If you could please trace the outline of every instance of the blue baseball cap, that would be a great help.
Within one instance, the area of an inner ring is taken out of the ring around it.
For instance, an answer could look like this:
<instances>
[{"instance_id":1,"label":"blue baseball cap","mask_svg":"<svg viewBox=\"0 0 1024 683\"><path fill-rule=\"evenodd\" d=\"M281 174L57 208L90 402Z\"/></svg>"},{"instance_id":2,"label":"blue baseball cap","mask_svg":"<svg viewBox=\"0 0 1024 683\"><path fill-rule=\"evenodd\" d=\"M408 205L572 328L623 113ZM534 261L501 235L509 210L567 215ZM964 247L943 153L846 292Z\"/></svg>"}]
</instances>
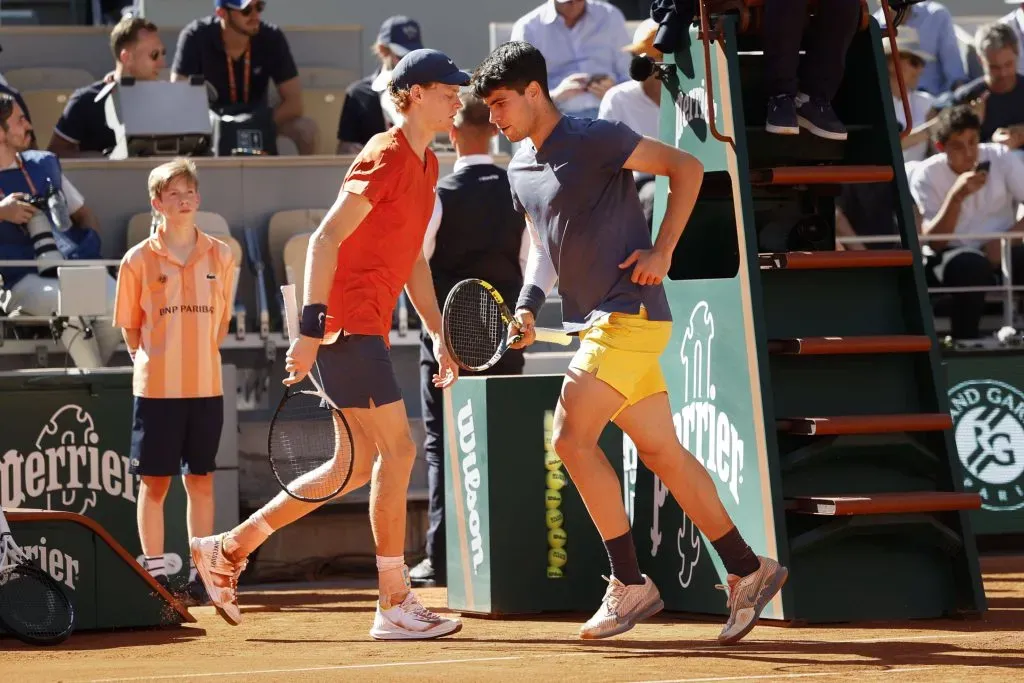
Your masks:
<instances>
[{"instance_id":1,"label":"blue baseball cap","mask_svg":"<svg viewBox=\"0 0 1024 683\"><path fill-rule=\"evenodd\" d=\"M214 5L215 8L222 8L234 10L244 10L256 0L215 0Z\"/></svg>"},{"instance_id":2,"label":"blue baseball cap","mask_svg":"<svg viewBox=\"0 0 1024 683\"><path fill-rule=\"evenodd\" d=\"M425 85L436 83L464 86L469 84L471 80L471 75L465 71L459 70L452 60L444 53L431 49L418 49L410 52L400 59L391 73L391 81L397 89L407 89L414 85Z\"/></svg>"},{"instance_id":3,"label":"blue baseball cap","mask_svg":"<svg viewBox=\"0 0 1024 683\"><path fill-rule=\"evenodd\" d=\"M386 46L399 58L412 51L423 48L420 25L415 20L403 15L395 15L385 20L382 24L378 33L377 42Z\"/></svg>"}]
</instances>

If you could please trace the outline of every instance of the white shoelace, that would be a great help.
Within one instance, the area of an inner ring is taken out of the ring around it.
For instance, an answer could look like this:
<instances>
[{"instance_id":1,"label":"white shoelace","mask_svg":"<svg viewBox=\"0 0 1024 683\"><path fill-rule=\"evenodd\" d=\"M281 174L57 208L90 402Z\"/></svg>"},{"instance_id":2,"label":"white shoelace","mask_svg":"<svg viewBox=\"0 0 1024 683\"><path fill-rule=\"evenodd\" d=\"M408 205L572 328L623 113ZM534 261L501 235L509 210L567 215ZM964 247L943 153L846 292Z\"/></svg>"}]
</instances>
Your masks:
<instances>
[{"instance_id":1,"label":"white shoelace","mask_svg":"<svg viewBox=\"0 0 1024 683\"><path fill-rule=\"evenodd\" d=\"M612 615L616 615L618 607L625 593L626 588L623 584L613 582L608 576L601 576L609 585L604 598L603 602L606 607L607 612Z\"/></svg>"},{"instance_id":2,"label":"white shoelace","mask_svg":"<svg viewBox=\"0 0 1024 683\"><path fill-rule=\"evenodd\" d=\"M424 620L434 621L438 621L442 618L437 614L431 611L419 602L418 598L414 593L410 592L406 599L401 603L400 608L406 613L420 618Z\"/></svg>"}]
</instances>

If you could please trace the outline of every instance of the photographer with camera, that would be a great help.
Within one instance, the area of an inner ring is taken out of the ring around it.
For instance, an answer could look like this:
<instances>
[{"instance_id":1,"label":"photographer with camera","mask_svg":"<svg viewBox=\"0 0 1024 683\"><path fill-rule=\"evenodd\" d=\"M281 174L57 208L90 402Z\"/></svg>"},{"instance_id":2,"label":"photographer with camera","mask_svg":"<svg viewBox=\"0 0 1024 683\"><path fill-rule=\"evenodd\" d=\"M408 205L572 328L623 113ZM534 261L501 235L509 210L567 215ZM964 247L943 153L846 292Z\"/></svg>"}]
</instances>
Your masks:
<instances>
[{"instance_id":1,"label":"photographer with camera","mask_svg":"<svg viewBox=\"0 0 1024 683\"><path fill-rule=\"evenodd\" d=\"M9 314L18 309L28 316L55 316L58 308L59 288L55 268L63 261L99 257L98 235L91 228L72 225L68 204L63 191L62 174L58 158L51 153L27 149L31 141L32 126L12 95L0 94L0 260L36 260L37 267L0 266L4 289L11 293L4 310ZM59 332L71 358L79 368L96 368L104 365L120 343L119 332L112 325L76 319L67 322ZM117 283L108 276L107 301L113 301Z\"/></svg>"}]
</instances>

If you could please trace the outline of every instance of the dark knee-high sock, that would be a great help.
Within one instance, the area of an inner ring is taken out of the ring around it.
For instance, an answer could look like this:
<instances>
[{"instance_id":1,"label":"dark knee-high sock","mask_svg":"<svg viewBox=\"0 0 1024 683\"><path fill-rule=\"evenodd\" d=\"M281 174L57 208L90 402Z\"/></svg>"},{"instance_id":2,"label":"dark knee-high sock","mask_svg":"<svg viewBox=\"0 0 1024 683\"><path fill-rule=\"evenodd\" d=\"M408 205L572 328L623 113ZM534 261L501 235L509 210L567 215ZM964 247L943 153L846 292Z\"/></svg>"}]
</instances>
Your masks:
<instances>
[{"instance_id":1,"label":"dark knee-high sock","mask_svg":"<svg viewBox=\"0 0 1024 683\"><path fill-rule=\"evenodd\" d=\"M612 575L622 583L626 585L638 585L644 583L639 567L632 535L628 532L616 538L604 541L608 554L611 567Z\"/></svg>"},{"instance_id":2,"label":"dark knee-high sock","mask_svg":"<svg viewBox=\"0 0 1024 683\"><path fill-rule=\"evenodd\" d=\"M757 571L760 566L760 561L739 533L737 528L733 527L730 531L720 538L711 542L716 551L720 556L727 571L731 574L742 577Z\"/></svg>"}]
</instances>

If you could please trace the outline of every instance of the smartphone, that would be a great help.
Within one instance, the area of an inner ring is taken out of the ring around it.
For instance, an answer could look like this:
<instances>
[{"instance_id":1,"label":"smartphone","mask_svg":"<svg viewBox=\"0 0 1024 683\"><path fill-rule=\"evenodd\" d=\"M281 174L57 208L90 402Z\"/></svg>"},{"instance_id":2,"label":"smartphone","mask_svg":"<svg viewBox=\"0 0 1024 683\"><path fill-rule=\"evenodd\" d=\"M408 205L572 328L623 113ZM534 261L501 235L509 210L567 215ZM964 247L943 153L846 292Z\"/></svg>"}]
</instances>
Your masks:
<instances>
[{"instance_id":1,"label":"smartphone","mask_svg":"<svg viewBox=\"0 0 1024 683\"><path fill-rule=\"evenodd\" d=\"M974 171L977 172L988 172L991 165L991 161L981 161L975 166Z\"/></svg>"}]
</instances>

